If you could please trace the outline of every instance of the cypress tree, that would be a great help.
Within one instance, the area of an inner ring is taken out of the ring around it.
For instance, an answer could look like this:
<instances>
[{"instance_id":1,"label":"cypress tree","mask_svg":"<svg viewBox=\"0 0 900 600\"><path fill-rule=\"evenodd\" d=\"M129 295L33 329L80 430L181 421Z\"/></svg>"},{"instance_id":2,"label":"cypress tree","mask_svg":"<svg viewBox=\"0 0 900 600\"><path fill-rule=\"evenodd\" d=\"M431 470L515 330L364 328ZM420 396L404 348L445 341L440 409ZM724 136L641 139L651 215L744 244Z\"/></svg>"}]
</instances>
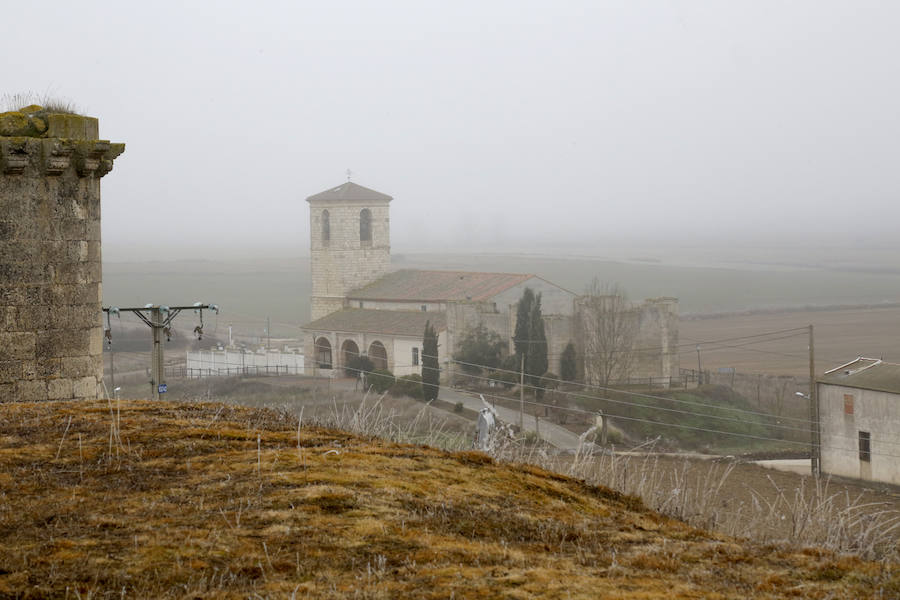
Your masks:
<instances>
[{"instance_id":1,"label":"cypress tree","mask_svg":"<svg viewBox=\"0 0 900 600\"><path fill-rule=\"evenodd\" d=\"M526 287L521 298L518 302L516 324L514 336L514 345L517 361L517 365L521 365L522 355L527 358L530 339L531 316L532 306L534 302L534 294L531 288Z\"/></svg>"},{"instance_id":2,"label":"cypress tree","mask_svg":"<svg viewBox=\"0 0 900 600\"><path fill-rule=\"evenodd\" d=\"M440 385L440 368L438 358L438 338L434 329L427 320L423 336L422 355L422 383L423 397L426 402L437 399Z\"/></svg>"},{"instance_id":3,"label":"cypress tree","mask_svg":"<svg viewBox=\"0 0 900 600\"><path fill-rule=\"evenodd\" d=\"M541 294L537 294L532 304L529 319L529 350L526 360L526 373L532 385L540 386L541 382L540 378L548 371L548 357L547 344L541 306ZM543 397L543 388L536 387L536 397Z\"/></svg>"}]
</instances>

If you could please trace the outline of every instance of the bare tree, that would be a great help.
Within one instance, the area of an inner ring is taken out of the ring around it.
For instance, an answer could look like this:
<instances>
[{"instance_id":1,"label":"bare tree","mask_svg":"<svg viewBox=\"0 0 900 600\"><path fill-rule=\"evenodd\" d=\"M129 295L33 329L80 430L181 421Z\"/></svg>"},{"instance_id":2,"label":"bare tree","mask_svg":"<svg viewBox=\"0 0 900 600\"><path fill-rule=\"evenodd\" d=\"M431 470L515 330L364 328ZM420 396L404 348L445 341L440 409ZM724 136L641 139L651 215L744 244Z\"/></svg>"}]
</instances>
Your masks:
<instances>
[{"instance_id":1,"label":"bare tree","mask_svg":"<svg viewBox=\"0 0 900 600\"><path fill-rule=\"evenodd\" d=\"M630 375L635 359L635 346L639 325L639 314L632 307L624 291L616 284L610 285L601 283L596 277L583 295L577 299L578 323L576 327L580 335L586 382L606 388L610 383L625 379Z\"/></svg>"}]
</instances>

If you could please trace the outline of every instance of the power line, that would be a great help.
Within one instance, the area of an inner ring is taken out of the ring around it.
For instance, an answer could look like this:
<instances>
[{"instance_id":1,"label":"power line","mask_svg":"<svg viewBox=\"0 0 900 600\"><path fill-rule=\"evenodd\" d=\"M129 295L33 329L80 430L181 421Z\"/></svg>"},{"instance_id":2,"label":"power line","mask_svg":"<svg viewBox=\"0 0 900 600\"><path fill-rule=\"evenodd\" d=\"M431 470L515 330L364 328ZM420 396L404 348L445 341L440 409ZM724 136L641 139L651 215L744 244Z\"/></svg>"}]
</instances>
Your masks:
<instances>
[{"instance_id":1,"label":"power line","mask_svg":"<svg viewBox=\"0 0 900 600\"><path fill-rule=\"evenodd\" d=\"M631 421L677 428L774 442L794 444L809 447L810 442L783 439L708 428L697 427L675 423L668 423L644 418L606 413L603 416ZM633 407L659 409L663 408L642 404L584 395L577 392L556 392L561 394L589 400L606 400ZM529 400L523 400L525 404L544 407L596 416L598 412L576 407L565 407ZM494 394L457 389L456 391L473 396L482 395L489 398L514 401L507 397ZM767 413L756 413L739 409L734 409L701 404L722 410L731 410L764 416L772 418L777 418ZM760 426L778 428L793 431L808 432L806 428L796 428L759 423ZM673 411L703 418L717 418L711 415L681 411ZM900 443L888 440L878 439L872 441L899 447ZM813 447L837 450L850 451L844 448L814 444ZM349 367L340 367L344 370L359 373L367 373L363 370ZM900 455L887 454L882 452L872 452L880 456L900 458ZM676 399L656 396L642 395L649 398L671 401ZM787 417L779 417L788 420L798 420L808 424L809 420ZM839 439L857 439L847 436L832 435ZM395 368L411 367L420 365L395 365ZM747 422L731 419L723 419L741 423ZM527 384L526 387L536 388Z\"/></svg>"}]
</instances>

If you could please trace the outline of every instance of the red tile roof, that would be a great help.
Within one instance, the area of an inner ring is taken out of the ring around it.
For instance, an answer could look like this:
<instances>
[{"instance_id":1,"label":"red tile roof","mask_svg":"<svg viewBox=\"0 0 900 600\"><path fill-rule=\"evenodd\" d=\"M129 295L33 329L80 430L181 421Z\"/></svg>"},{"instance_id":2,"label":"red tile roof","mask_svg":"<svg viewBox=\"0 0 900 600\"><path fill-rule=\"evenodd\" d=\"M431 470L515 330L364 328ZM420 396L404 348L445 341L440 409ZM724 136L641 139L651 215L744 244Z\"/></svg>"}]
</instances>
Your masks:
<instances>
[{"instance_id":1,"label":"red tile roof","mask_svg":"<svg viewBox=\"0 0 900 600\"><path fill-rule=\"evenodd\" d=\"M390 273L368 285L348 293L347 297L352 300L375 300L421 302L436 302L460 300L486 301L500 293L533 277L531 274L487 273L479 272L415 270L405 269Z\"/></svg>"},{"instance_id":2,"label":"red tile roof","mask_svg":"<svg viewBox=\"0 0 900 600\"><path fill-rule=\"evenodd\" d=\"M311 196L306 199L308 202L327 201L359 201L368 202L373 201L390 202L393 198L390 196L351 182L347 182L338 186Z\"/></svg>"},{"instance_id":3,"label":"red tile roof","mask_svg":"<svg viewBox=\"0 0 900 600\"><path fill-rule=\"evenodd\" d=\"M436 332L446 329L446 318L444 312L405 311L356 309L344 309L325 316L303 326L304 330L376 333L395 335L422 337L426 322L430 321Z\"/></svg>"}]
</instances>

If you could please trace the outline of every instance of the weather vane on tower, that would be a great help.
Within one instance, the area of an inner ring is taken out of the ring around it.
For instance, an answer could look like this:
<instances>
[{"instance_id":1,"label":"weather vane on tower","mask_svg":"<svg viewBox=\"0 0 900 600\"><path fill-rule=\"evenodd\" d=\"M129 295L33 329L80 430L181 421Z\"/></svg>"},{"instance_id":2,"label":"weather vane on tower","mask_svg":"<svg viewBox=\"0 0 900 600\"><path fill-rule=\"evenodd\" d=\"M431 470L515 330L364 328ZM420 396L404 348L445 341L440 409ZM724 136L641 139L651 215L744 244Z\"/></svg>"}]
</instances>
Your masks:
<instances>
[{"instance_id":1,"label":"weather vane on tower","mask_svg":"<svg viewBox=\"0 0 900 600\"><path fill-rule=\"evenodd\" d=\"M346 170L347 180L349 183L351 180L352 172L349 168Z\"/></svg>"}]
</instances>

